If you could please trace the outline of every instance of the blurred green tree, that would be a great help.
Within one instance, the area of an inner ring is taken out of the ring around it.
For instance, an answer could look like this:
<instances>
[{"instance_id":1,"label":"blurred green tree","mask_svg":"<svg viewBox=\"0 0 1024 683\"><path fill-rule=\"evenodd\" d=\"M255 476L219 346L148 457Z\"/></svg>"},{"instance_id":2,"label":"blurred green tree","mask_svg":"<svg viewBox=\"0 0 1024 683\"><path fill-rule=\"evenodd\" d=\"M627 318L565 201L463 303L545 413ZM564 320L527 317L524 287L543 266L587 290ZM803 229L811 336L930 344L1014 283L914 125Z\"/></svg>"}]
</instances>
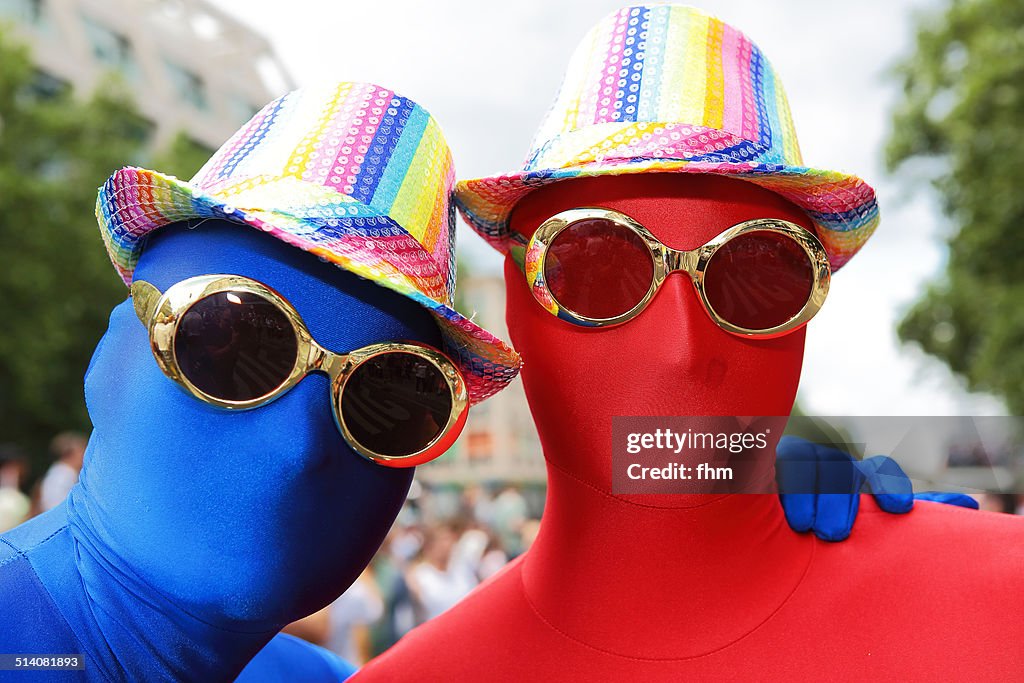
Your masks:
<instances>
[{"instance_id":1,"label":"blurred green tree","mask_svg":"<svg viewBox=\"0 0 1024 683\"><path fill-rule=\"evenodd\" d=\"M126 297L126 290L111 267L93 218L96 189L115 168L147 158L145 126L126 89L113 79L100 86L87 100L76 97L67 89L42 88L28 49L0 26L0 278L0 441L18 443L33 456L35 475L40 473L49 439L59 431L69 429L90 430L81 381L94 348L105 329L111 308ZM190 157L174 167L181 172L195 172L197 164ZM172 146L164 155L169 158L180 152Z\"/></svg>"},{"instance_id":2,"label":"blurred green tree","mask_svg":"<svg viewBox=\"0 0 1024 683\"><path fill-rule=\"evenodd\" d=\"M948 239L949 255L944 273L930 285L902 319L898 329L901 340L915 342L966 380L969 389L989 391L1004 398L1011 412L1024 415L1024 195L1020 181L1024 176L1024 4L1019 0L954 0L940 13L921 17L915 53L896 68L903 85L903 98L895 113L886 161L892 172L906 166L933 171L930 179L955 230Z\"/></svg>"}]
</instances>

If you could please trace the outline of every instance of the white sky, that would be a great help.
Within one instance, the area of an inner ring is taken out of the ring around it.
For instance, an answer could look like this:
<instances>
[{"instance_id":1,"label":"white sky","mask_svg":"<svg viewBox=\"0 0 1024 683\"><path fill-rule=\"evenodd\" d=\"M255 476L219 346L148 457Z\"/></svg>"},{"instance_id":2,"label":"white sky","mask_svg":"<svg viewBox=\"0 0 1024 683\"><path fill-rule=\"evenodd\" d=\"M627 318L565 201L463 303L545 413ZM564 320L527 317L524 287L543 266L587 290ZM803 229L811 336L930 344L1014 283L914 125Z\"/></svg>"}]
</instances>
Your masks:
<instances>
[{"instance_id":1,"label":"white sky","mask_svg":"<svg viewBox=\"0 0 1024 683\"><path fill-rule=\"evenodd\" d=\"M907 415L1004 414L1003 403L990 397L967 393L941 364L897 343L894 325L925 282L943 266L945 224L930 193L907 198L907 184L884 174L883 145L899 86L886 72L893 62L912 49L914 13L938 6L936 0L776 1L691 0L696 5L743 30L761 47L785 82L806 164L857 173L877 189L882 210L882 225L863 250L833 280L828 302L810 325L800 397L806 411L824 415ZM517 0L513 3L460 0L370 2L295 0L284 3L214 0L217 5L269 37L297 85L326 80L371 81L394 89L422 104L439 120L453 149L460 178L487 175L519 168L535 130L556 92L573 47L591 25L626 2L611 0ZM500 258L464 226L459 235L459 250L475 269L498 271Z\"/></svg>"}]
</instances>

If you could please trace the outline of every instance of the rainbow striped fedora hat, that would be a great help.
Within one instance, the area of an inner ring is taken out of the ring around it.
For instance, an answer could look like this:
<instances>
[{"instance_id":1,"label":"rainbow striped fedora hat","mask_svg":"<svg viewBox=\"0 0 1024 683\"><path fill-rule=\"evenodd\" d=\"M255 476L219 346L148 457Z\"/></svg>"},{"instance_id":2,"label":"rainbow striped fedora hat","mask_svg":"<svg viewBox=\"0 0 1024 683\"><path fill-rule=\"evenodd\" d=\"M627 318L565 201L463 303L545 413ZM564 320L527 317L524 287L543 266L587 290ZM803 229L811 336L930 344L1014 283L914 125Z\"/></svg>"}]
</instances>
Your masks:
<instances>
[{"instance_id":1,"label":"rainbow striped fedora hat","mask_svg":"<svg viewBox=\"0 0 1024 683\"><path fill-rule=\"evenodd\" d=\"M149 170L130 167L115 172L99 190L95 209L105 246L121 278L129 285L147 234L163 226L188 219L218 218L250 226L420 303L434 315L442 333L444 349L465 375L470 400L477 403L504 387L517 374L520 362L515 350L454 310L455 264L455 215L451 200L454 172L450 150L436 121L418 104L388 89L371 84L346 82L297 90L269 103L220 148L190 182Z\"/></svg>"},{"instance_id":2,"label":"rainbow striped fedora hat","mask_svg":"<svg viewBox=\"0 0 1024 683\"><path fill-rule=\"evenodd\" d=\"M516 203L536 188L566 179L587 176L663 172L726 174L760 185L785 197L808 213L835 270L848 261L877 227L879 216L874 190L857 176L804 166L782 83L760 50L738 30L694 8L677 5L630 6L612 13L591 29L573 55L556 100L539 129L523 169L515 173L459 182L455 202L473 228L501 252L508 249L509 217Z\"/></svg>"}]
</instances>

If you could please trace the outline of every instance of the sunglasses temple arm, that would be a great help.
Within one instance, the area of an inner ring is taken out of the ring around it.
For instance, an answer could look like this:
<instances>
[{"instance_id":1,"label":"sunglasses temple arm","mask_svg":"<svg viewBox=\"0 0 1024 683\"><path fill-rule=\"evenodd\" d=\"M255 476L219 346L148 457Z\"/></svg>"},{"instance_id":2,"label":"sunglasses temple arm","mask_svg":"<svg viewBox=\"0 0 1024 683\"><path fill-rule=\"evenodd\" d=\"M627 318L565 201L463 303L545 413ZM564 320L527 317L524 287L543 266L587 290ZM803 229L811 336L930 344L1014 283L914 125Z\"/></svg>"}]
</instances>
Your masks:
<instances>
[{"instance_id":1,"label":"sunglasses temple arm","mask_svg":"<svg viewBox=\"0 0 1024 683\"><path fill-rule=\"evenodd\" d=\"M161 296L160 291L153 285L144 281L134 281L130 288L130 296L133 300L133 306L137 315L142 322L147 324L152 318L155 312L156 305Z\"/></svg>"}]
</instances>

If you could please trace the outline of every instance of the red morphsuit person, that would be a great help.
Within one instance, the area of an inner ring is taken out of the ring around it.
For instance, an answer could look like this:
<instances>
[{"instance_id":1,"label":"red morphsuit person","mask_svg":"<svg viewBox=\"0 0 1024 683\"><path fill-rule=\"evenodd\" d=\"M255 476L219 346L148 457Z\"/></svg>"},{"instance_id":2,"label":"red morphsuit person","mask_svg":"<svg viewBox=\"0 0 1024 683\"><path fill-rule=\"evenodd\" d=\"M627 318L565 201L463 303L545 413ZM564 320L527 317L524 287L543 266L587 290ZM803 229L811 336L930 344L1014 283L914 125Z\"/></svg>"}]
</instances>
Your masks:
<instances>
[{"instance_id":1,"label":"red morphsuit person","mask_svg":"<svg viewBox=\"0 0 1024 683\"><path fill-rule=\"evenodd\" d=\"M1024 667L1024 525L1018 518L923 503L902 519L884 514L865 496L857 533L840 545L790 531L774 494L621 495L613 492L612 418L625 415L788 415L795 399L805 339L802 314L816 310L822 282L852 256L878 223L874 194L860 179L802 167L782 87L755 46L733 28L687 7L660 6L623 8L590 32L573 59L559 96L523 173L461 184L460 203L474 227L505 252L510 336L525 360L522 376L548 466L548 498L539 536L526 553L448 612L416 629L357 674L357 680L508 681L848 679L1019 679ZM668 260L673 270L642 304L653 274L639 254L656 242L675 250L697 250L746 221L758 221L758 232L718 247L731 261ZM560 221L564 231L541 246L536 237ZM753 475L772 476L773 458L756 461ZM579 218L573 210L598 207L603 218ZM836 360L856 354L856 340ZM789 308L782 293L801 303Z\"/></svg>"}]
</instances>

